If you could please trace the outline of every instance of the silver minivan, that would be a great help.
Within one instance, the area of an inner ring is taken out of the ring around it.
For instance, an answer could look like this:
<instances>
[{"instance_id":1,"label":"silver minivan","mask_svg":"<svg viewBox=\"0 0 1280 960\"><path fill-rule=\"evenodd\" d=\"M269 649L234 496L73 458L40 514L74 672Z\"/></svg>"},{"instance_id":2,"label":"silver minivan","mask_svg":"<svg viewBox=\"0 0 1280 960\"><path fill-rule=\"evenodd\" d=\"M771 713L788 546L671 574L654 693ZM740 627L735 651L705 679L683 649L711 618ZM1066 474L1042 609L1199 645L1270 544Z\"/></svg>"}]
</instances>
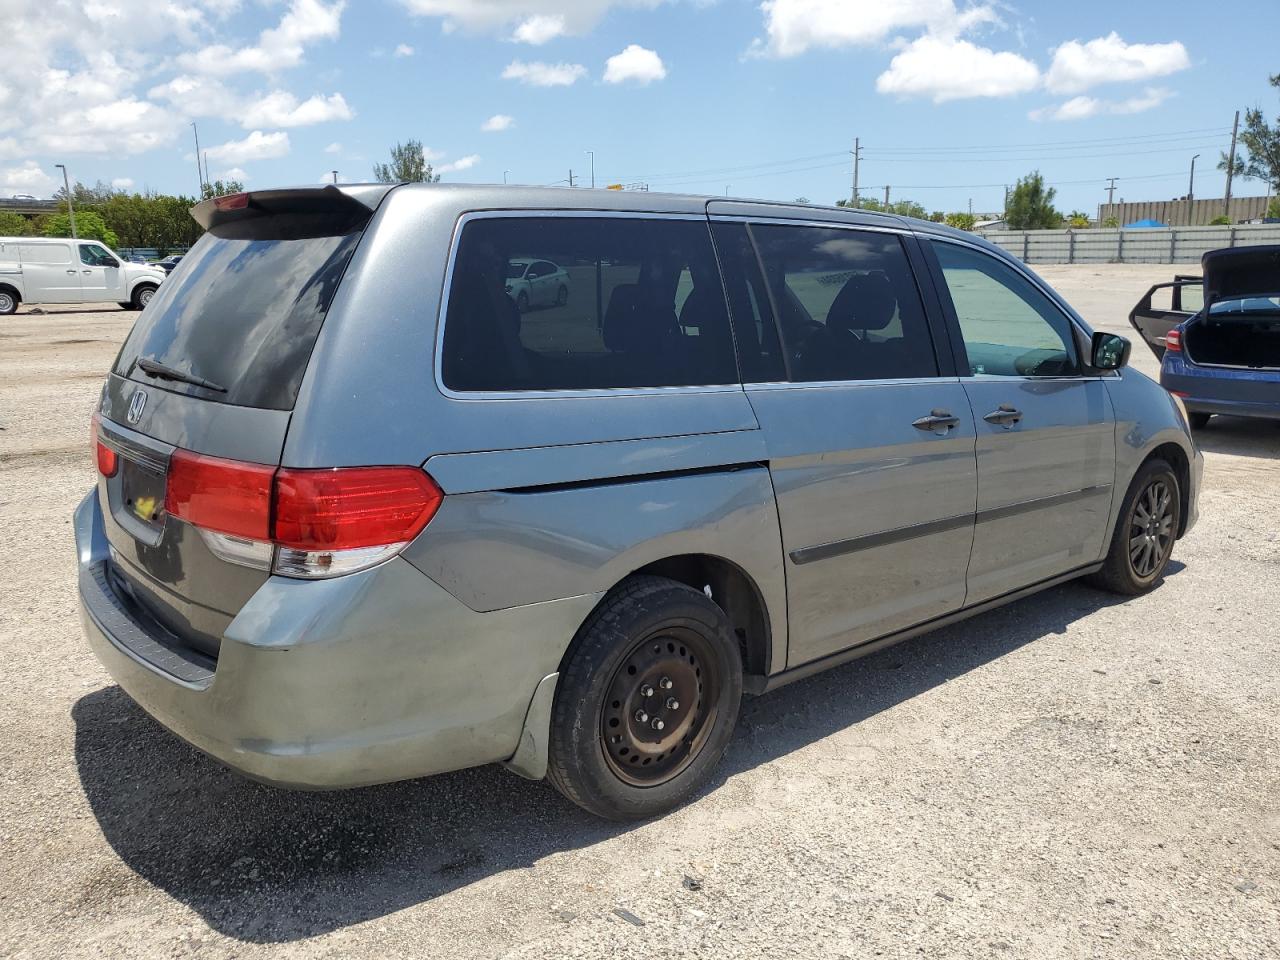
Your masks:
<instances>
[{"instance_id":1,"label":"silver minivan","mask_svg":"<svg viewBox=\"0 0 1280 960\"><path fill-rule=\"evenodd\" d=\"M92 428L99 481L75 513L82 620L91 645L118 683L162 724L212 756L258 780L294 787L351 787L499 762L606 818L638 818L671 809L704 786L731 738L742 693L755 694L1082 575L1111 590L1137 595L1160 582L1175 542L1194 522L1202 466L1177 399L1126 365L1128 342L1090 328L1024 265L977 237L934 224L857 211L649 193L438 185L368 185L253 192L202 202L192 213L208 231L135 323L106 382ZM508 287L513 264L552 263L572 294L522 314Z\"/></svg>"}]
</instances>

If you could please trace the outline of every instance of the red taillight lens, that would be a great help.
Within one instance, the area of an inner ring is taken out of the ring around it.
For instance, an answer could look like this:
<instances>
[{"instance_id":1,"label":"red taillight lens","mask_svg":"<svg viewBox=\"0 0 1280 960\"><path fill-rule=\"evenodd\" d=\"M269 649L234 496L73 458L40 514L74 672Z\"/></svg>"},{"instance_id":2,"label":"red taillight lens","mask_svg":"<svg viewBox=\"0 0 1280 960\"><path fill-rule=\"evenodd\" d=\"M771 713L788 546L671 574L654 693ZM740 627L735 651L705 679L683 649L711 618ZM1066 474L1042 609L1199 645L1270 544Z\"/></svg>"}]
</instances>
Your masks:
<instances>
[{"instance_id":1,"label":"red taillight lens","mask_svg":"<svg viewBox=\"0 0 1280 960\"><path fill-rule=\"evenodd\" d=\"M108 478L114 476L118 468L118 456L116 451L107 446L100 438L100 415L95 412L91 419L91 444L94 449L97 468L100 474Z\"/></svg>"},{"instance_id":2,"label":"red taillight lens","mask_svg":"<svg viewBox=\"0 0 1280 960\"><path fill-rule=\"evenodd\" d=\"M214 204L217 209L226 210L244 209L248 206L249 198L248 193L241 193L225 195L214 199Z\"/></svg>"},{"instance_id":3,"label":"red taillight lens","mask_svg":"<svg viewBox=\"0 0 1280 960\"><path fill-rule=\"evenodd\" d=\"M1166 337L1165 346L1167 352L1181 352L1182 348L1181 339L1181 331L1175 328L1168 333Z\"/></svg>"},{"instance_id":4,"label":"red taillight lens","mask_svg":"<svg viewBox=\"0 0 1280 960\"><path fill-rule=\"evenodd\" d=\"M275 485L273 540L281 546L305 550L340 550L386 545L410 541L425 527L439 507L444 494L426 473L415 467L361 467L320 470L308 469L279 469Z\"/></svg>"},{"instance_id":5,"label":"red taillight lens","mask_svg":"<svg viewBox=\"0 0 1280 960\"><path fill-rule=\"evenodd\" d=\"M164 508L170 515L206 529L257 540L269 539L272 479L277 469L273 466L227 460L178 450L171 455Z\"/></svg>"}]
</instances>

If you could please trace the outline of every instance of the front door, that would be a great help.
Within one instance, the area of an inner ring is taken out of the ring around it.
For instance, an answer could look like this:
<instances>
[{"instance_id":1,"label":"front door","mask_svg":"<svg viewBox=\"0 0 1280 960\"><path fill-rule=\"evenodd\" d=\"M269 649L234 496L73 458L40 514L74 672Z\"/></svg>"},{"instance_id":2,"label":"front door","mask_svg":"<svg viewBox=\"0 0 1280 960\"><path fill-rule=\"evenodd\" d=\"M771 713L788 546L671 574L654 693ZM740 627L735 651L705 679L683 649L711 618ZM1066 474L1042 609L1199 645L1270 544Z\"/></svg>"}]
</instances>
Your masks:
<instances>
[{"instance_id":1,"label":"front door","mask_svg":"<svg viewBox=\"0 0 1280 960\"><path fill-rule=\"evenodd\" d=\"M942 375L904 242L896 234L835 227L756 224L749 226L767 281L762 281L742 223L718 222L713 226L730 293L746 391L764 433L780 518L789 607L789 668L957 610L963 604L976 494L975 429L964 391L956 378Z\"/></svg>"},{"instance_id":2,"label":"front door","mask_svg":"<svg viewBox=\"0 0 1280 960\"><path fill-rule=\"evenodd\" d=\"M957 344L963 384L977 428L978 497L973 549L969 566L967 604L977 603L1097 561L1105 543L1115 470L1115 424L1105 383L1082 367L1080 341L1068 316L1027 277L1006 262L970 246L938 240L931 243L941 277L944 307L961 343Z\"/></svg>"},{"instance_id":3,"label":"front door","mask_svg":"<svg viewBox=\"0 0 1280 960\"><path fill-rule=\"evenodd\" d=\"M117 258L104 247L96 243L79 243L78 248L81 278L81 298L84 302L119 301L124 299L122 267Z\"/></svg>"}]
</instances>

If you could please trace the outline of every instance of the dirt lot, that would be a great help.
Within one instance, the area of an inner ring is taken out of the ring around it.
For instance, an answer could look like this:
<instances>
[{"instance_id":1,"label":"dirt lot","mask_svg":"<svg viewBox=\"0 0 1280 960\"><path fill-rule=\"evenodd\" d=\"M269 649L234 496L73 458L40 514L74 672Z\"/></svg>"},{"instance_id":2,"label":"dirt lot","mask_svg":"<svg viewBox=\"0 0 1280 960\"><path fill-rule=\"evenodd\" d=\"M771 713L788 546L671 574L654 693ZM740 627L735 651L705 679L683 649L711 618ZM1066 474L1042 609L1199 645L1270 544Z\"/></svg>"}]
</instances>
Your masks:
<instances>
[{"instance_id":1,"label":"dirt lot","mask_svg":"<svg viewBox=\"0 0 1280 960\"><path fill-rule=\"evenodd\" d=\"M842 957L1134 957L1251 958L1280 956L1280 461L1280 426L1217 420L1200 437L1207 459L1202 522L1177 548L1172 573L1153 595L1127 602L1071 584L747 703L720 780L703 798L659 822L624 828L594 822L546 787L493 768L339 794L298 794L253 785L222 769L160 729L116 688L86 649L76 617L70 512L91 482L86 429L98 385L134 315L110 309L61 309L0 319L0 702L8 731L0 741L0 956L579 957L625 956ZM1098 326L1125 332L1128 305L1173 267L1048 267L1042 271ZM1153 373L1152 357L1135 345L1135 364Z\"/></svg>"}]
</instances>

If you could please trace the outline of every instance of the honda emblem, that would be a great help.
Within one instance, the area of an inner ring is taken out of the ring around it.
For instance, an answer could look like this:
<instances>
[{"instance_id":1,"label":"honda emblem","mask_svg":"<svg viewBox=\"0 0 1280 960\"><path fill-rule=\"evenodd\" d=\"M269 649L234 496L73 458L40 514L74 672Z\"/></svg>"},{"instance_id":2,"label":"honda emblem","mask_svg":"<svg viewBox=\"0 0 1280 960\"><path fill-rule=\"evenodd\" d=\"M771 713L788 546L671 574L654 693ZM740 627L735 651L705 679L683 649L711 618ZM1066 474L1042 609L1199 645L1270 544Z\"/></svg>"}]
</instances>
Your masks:
<instances>
[{"instance_id":1,"label":"honda emblem","mask_svg":"<svg viewBox=\"0 0 1280 960\"><path fill-rule=\"evenodd\" d=\"M137 424L141 417L146 405L147 395L145 391L141 389L137 389L133 394L130 400L127 413L127 422L131 424Z\"/></svg>"}]
</instances>

